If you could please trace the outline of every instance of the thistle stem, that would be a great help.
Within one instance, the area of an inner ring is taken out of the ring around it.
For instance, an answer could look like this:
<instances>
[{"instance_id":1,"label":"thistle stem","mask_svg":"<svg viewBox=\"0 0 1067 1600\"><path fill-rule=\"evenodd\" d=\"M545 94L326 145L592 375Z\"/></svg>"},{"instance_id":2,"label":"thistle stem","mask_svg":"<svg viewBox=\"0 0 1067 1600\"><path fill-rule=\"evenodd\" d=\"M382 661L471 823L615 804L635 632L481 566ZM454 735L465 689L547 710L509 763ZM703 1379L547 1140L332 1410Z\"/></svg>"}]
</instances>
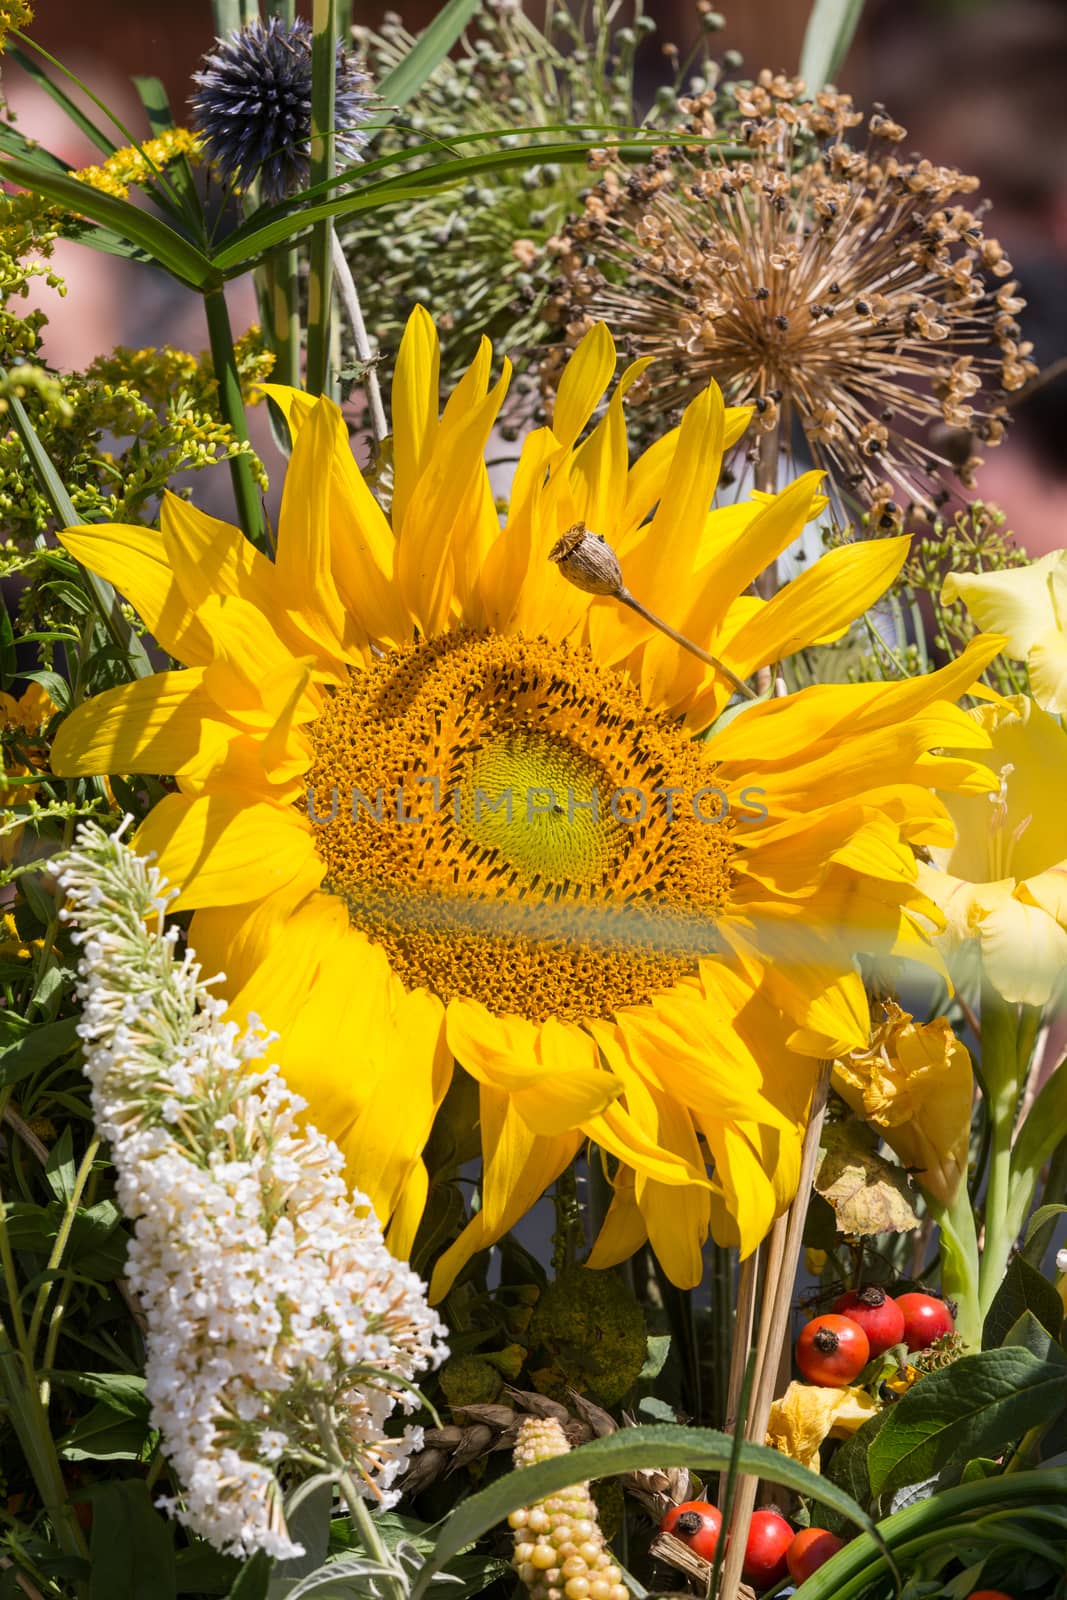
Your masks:
<instances>
[{"instance_id":1,"label":"thistle stem","mask_svg":"<svg viewBox=\"0 0 1067 1600\"><path fill-rule=\"evenodd\" d=\"M205 294L204 301L211 351L217 384L220 413L240 444L250 445L244 406L234 352L232 333L224 291L220 287ZM254 478L249 453L243 452L232 457L229 464L239 519L245 536L259 549L266 549L266 536L259 490Z\"/></svg>"},{"instance_id":2,"label":"thistle stem","mask_svg":"<svg viewBox=\"0 0 1067 1600\"><path fill-rule=\"evenodd\" d=\"M618 592L616 598L676 643L723 675L740 694L751 701L759 698L750 687L716 656L704 650L650 611L625 588Z\"/></svg>"},{"instance_id":3,"label":"thistle stem","mask_svg":"<svg viewBox=\"0 0 1067 1600\"><path fill-rule=\"evenodd\" d=\"M376 367L376 359L371 348L355 281L348 262L335 231L331 231L333 271L339 295L351 327L358 357L364 368L363 382L371 423L375 438L379 444L387 437L389 431L384 409Z\"/></svg>"}]
</instances>

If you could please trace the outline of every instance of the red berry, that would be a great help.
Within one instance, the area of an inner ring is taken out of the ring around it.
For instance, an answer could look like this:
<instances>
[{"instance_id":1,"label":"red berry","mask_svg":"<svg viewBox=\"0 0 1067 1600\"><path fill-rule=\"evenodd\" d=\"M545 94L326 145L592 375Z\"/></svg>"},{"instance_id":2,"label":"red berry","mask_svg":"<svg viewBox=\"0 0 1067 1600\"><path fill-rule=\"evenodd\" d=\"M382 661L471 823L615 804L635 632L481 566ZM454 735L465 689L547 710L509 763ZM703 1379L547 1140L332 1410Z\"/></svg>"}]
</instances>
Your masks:
<instances>
[{"instance_id":1,"label":"red berry","mask_svg":"<svg viewBox=\"0 0 1067 1600\"><path fill-rule=\"evenodd\" d=\"M870 1285L861 1289L851 1291L841 1296L834 1302L833 1311L847 1316L861 1326L868 1337L871 1358L878 1356L891 1346L904 1340L904 1315L896 1301L889 1297L880 1286Z\"/></svg>"},{"instance_id":2,"label":"red berry","mask_svg":"<svg viewBox=\"0 0 1067 1600\"><path fill-rule=\"evenodd\" d=\"M1004 1591L992 1589L984 1589L977 1591L972 1591L966 1600L1014 1600L1014 1597L1008 1594Z\"/></svg>"},{"instance_id":3,"label":"red berry","mask_svg":"<svg viewBox=\"0 0 1067 1600\"><path fill-rule=\"evenodd\" d=\"M701 1501L690 1501L675 1506L666 1515L660 1525L660 1532L672 1533L706 1561L713 1562L721 1528L722 1518L720 1511L709 1503Z\"/></svg>"},{"instance_id":4,"label":"red berry","mask_svg":"<svg viewBox=\"0 0 1067 1600\"><path fill-rule=\"evenodd\" d=\"M896 1303L904 1317L904 1327L903 1338L910 1352L926 1349L942 1336L954 1330L954 1319L944 1301L925 1294L915 1292L902 1295L896 1298Z\"/></svg>"},{"instance_id":5,"label":"red berry","mask_svg":"<svg viewBox=\"0 0 1067 1600\"><path fill-rule=\"evenodd\" d=\"M789 1574L797 1584L801 1583L819 1568L843 1547L843 1541L827 1530L815 1527L809 1527L798 1532L787 1550L786 1558Z\"/></svg>"},{"instance_id":6,"label":"red berry","mask_svg":"<svg viewBox=\"0 0 1067 1600\"><path fill-rule=\"evenodd\" d=\"M793 1540L793 1530L777 1510L765 1509L753 1513L746 1543L743 1571L744 1578L760 1591L780 1582L787 1574L786 1553Z\"/></svg>"},{"instance_id":7,"label":"red berry","mask_svg":"<svg viewBox=\"0 0 1067 1600\"><path fill-rule=\"evenodd\" d=\"M821 1386L846 1387L860 1373L870 1358L869 1340L863 1328L849 1317L829 1313L815 1317L803 1328L796 1344L796 1363L804 1379Z\"/></svg>"}]
</instances>

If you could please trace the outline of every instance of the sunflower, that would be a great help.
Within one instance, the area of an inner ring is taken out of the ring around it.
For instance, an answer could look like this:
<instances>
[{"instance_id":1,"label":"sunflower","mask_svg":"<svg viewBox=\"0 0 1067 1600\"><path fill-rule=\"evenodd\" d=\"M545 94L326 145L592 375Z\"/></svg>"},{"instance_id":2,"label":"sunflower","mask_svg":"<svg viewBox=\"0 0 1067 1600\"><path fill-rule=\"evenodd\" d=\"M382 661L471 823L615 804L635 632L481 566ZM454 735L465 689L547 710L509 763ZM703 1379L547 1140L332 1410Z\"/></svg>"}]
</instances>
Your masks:
<instances>
[{"instance_id":1,"label":"sunflower","mask_svg":"<svg viewBox=\"0 0 1067 1600\"><path fill-rule=\"evenodd\" d=\"M440 1297L470 1257L516 1223L589 1139L607 1153L616 1191L592 1264L620 1260L647 1236L674 1281L694 1285L708 1230L750 1252L792 1195L816 1062L867 1043L870 1022L855 951L921 948L920 919L937 914L915 885L915 846L950 843L952 828L934 789L983 792L993 781L968 755L941 758L935 748L980 749L987 736L954 704L1002 642L980 639L943 671L909 682L820 687L750 707L710 732L733 691L728 681L614 601L569 586L548 555L579 521L616 548L631 592L744 675L801 647L840 636L897 574L907 541L886 540L836 548L767 603L746 591L823 503L815 472L779 493L711 511L722 452L748 421L709 385L675 428L629 466L623 399L644 363L625 371L595 426L587 428L615 374L616 350L605 326L592 328L563 375L552 423L526 438L502 526L483 459L510 373L493 382L487 341L438 416L438 341L431 317L419 308L406 326L393 391L395 484L389 518L355 467L341 413L327 400L269 386L294 435L273 561L233 529L167 496L160 529L98 525L65 531L66 548L128 596L160 644L185 666L93 698L63 723L52 756L59 774L166 773L177 779L136 835L194 914L189 936L207 970L222 969L235 1018L252 1011L281 1033L276 1059L377 1209L396 1253L409 1252L429 1194L423 1150L458 1064L478 1085L483 1162L480 1208L437 1264L432 1291Z\"/></svg>"}]
</instances>

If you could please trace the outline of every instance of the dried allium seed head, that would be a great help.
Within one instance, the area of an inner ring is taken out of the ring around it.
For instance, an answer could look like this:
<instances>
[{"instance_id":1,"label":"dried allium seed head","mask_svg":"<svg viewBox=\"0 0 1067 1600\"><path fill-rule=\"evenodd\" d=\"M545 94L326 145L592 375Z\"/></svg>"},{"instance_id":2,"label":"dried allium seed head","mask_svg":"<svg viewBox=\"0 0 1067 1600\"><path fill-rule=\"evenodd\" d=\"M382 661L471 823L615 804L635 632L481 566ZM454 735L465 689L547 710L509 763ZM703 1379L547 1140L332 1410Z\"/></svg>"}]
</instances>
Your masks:
<instances>
[{"instance_id":1,"label":"dried allium seed head","mask_svg":"<svg viewBox=\"0 0 1067 1600\"><path fill-rule=\"evenodd\" d=\"M617 556L602 536L588 531L583 523L578 522L558 539L549 554L549 559L557 565L562 575L576 587L585 592L600 595L619 596L624 590L621 568Z\"/></svg>"},{"instance_id":2,"label":"dried allium seed head","mask_svg":"<svg viewBox=\"0 0 1067 1600\"><path fill-rule=\"evenodd\" d=\"M978 211L963 203L978 181L925 160L902 161L894 151L907 132L878 109L867 122L865 142L852 133L864 122L848 97L827 89L805 100L801 83L763 72L756 83L725 91L679 102L694 136L732 117L747 148L742 158L700 146L663 150L644 169L604 173L584 209L559 238L551 313L573 345L596 319L606 320L634 356L652 356L641 401L658 415L685 405L715 377L732 403L764 402L756 425L780 424L787 441L795 418L834 487L884 511L888 499L933 507L942 471L952 470L966 483L978 462L971 445L961 462L942 454L927 432L936 421L993 445L1003 433L1005 395L1026 383L1036 370L1013 318L1022 305L1009 263L997 241L984 238ZM561 365L550 358L542 375L547 388L555 381Z\"/></svg>"},{"instance_id":3,"label":"dried allium seed head","mask_svg":"<svg viewBox=\"0 0 1067 1600\"><path fill-rule=\"evenodd\" d=\"M588 1483L582 1481L511 1514L508 1520L516 1538L513 1563L532 1600L628 1600L628 1592L606 1545ZM533 1417L523 1420L513 1454L515 1468L527 1467L569 1452L570 1446L558 1419Z\"/></svg>"}]
</instances>

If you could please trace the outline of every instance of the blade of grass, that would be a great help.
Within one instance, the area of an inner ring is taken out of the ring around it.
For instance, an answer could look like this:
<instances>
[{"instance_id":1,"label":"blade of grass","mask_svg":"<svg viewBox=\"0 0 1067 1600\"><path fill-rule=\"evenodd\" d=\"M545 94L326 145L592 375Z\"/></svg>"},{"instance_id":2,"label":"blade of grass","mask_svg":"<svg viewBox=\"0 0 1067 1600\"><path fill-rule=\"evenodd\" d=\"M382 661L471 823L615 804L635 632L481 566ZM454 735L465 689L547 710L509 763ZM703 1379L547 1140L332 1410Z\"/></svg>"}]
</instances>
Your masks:
<instances>
[{"instance_id":1,"label":"blade of grass","mask_svg":"<svg viewBox=\"0 0 1067 1600\"><path fill-rule=\"evenodd\" d=\"M126 201L92 187L74 178L47 172L24 160L7 156L0 158L0 176L57 203L75 214L103 224L147 253L154 262L187 286L202 290L215 287L222 281L210 258L166 223Z\"/></svg>"},{"instance_id":2,"label":"blade of grass","mask_svg":"<svg viewBox=\"0 0 1067 1600\"><path fill-rule=\"evenodd\" d=\"M336 0L313 0L310 178L312 184L327 182L335 175L336 27ZM332 215L328 212L315 220L309 246L306 381L307 392L318 395L328 391L331 310L333 302Z\"/></svg>"},{"instance_id":3,"label":"blade of grass","mask_svg":"<svg viewBox=\"0 0 1067 1600\"><path fill-rule=\"evenodd\" d=\"M77 526L81 521L51 460L44 448L19 397L13 394L9 398L9 415L40 486L60 527ZM125 657L132 677L149 676L153 669L143 645L122 614L118 598L111 584L82 567L83 580L112 639ZM0 369L0 380L7 375ZM43 534L38 541L43 547Z\"/></svg>"},{"instance_id":4,"label":"blade of grass","mask_svg":"<svg viewBox=\"0 0 1067 1600\"><path fill-rule=\"evenodd\" d=\"M258 227L249 233L236 233L210 258L213 267L229 277L245 271L257 261L261 254L327 217L335 219L364 212L381 205L407 202L464 181L482 172L504 171L538 162L585 163L590 145L576 141L493 152L452 161L435 163L426 168L360 189L303 209L292 209L272 222ZM662 138L622 141L611 147L624 157L631 152L635 155L662 145Z\"/></svg>"},{"instance_id":5,"label":"blade of grass","mask_svg":"<svg viewBox=\"0 0 1067 1600\"><path fill-rule=\"evenodd\" d=\"M82 110L60 85L56 84L43 69L26 51L16 47L9 50L9 56L64 112L69 119L89 141L106 156L113 154L118 147L102 129Z\"/></svg>"},{"instance_id":6,"label":"blade of grass","mask_svg":"<svg viewBox=\"0 0 1067 1600\"><path fill-rule=\"evenodd\" d=\"M181 215L206 242L206 233L203 227L203 215L192 167L187 157L183 156L171 164L168 173L169 184L179 204ZM157 76L134 76L132 80L148 117L153 136L157 136L177 127L164 85Z\"/></svg>"},{"instance_id":7,"label":"blade of grass","mask_svg":"<svg viewBox=\"0 0 1067 1600\"><path fill-rule=\"evenodd\" d=\"M405 105L418 91L449 52L479 8L481 0L449 0L404 58L379 85L379 95L386 105L367 122L368 130L385 127L392 121L396 111Z\"/></svg>"},{"instance_id":8,"label":"blade of grass","mask_svg":"<svg viewBox=\"0 0 1067 1600\"><path fill-rule=\"evenodd\" d=\"M864 0L814 0L803 41L799 71L809 93L814 94L834 79L846 56L863 11Z\"/></svg>"}]
</instances>

